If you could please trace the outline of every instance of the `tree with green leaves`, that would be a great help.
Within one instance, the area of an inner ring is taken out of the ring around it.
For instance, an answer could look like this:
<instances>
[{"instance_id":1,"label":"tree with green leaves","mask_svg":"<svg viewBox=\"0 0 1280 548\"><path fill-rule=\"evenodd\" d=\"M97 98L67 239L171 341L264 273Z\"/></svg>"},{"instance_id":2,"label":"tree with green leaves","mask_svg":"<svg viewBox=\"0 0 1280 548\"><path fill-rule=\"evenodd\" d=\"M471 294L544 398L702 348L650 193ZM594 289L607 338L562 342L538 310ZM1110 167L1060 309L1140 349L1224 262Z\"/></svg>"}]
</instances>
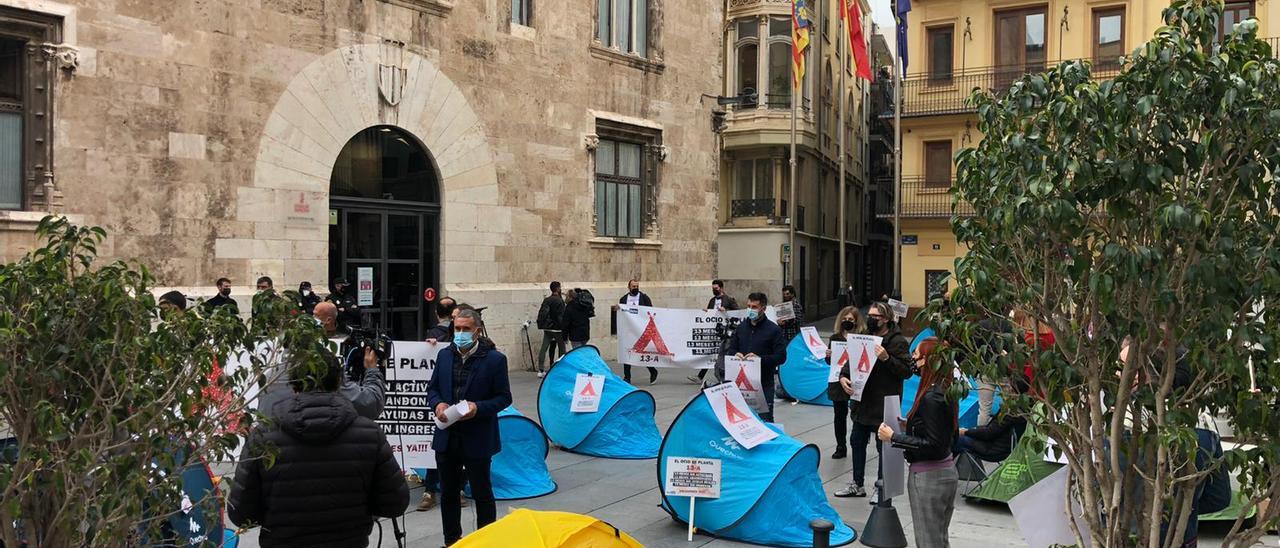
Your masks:
<instances>
[{"instance_id":1,"label":"tree with green leaves","mask_svg":"<svg viewBox=\"0 0 1280 548\"><path fill-rule=\"evenodd\" d=\"M956 201L972 205L975 215L953 219L953 232L971 251L956 262L956 287L948 313L936 302L927 310L943 337L968 347L965 368L989 378L1010 381L1030 363L1034 381L1029 395L1005 399L1011 411L1028 415L1039 431L1066 450L1073 494L1085 510L1076 535L1094 546L1181 546L1198 484L1225 462L1249 511L1268 500L1275 502L1253 522L1238 518L1229 535L1229 545L1249 546L1276 524L1280 506L1280 408L1276 398L1280 382L1280 185L1280 64L1250 18L1219 39L1221 0L1176 0L1164 12L1165 26L1124 60L1122 73L1107 81L1092 75L1089 63L1066 62L1045 73L1028 75L1005 90L975 92L973 99L984 140L957 154ZM1006 316L1015 310L1052 329L1056 344L1038 349L1019 336L1004 336L998 358L977 350L980 342L1000 339L979 329L976 319ZM1203 454L1198 468L1196 425L1203 412L1229 420L1238 444L1218 460Z\"/></svg>"},{"instance_id":2,"label":"tree with green leaves","mask_svg":"<svg viewBox=\"0 0 1280 548\"><path fill-rule=\"evenodd\" d=\"M95 255L106 234L101 228L77 227L58 217L46 217L36 231L46 244L15 263L0 265L0 431L16 438L16 447L8 447L0 456L0 536L5 546L116 546L179 541L166 524L182 507L179 473L192 463L230 461L254 416L244 395L248 386L265 381L275 356L252 352L247 365L227 375L214 375L215 368L249 349L259 349L269 337L276 348L312 348L324 335L311 319L297 315L283 299L257 319L253 330L224 310L205 319L176 307L159 307L151 292L155 280L144 266L118 262L102 265ZM210 497L199 511L220 512L223 501Z\"/></svg>"}]
</instances>

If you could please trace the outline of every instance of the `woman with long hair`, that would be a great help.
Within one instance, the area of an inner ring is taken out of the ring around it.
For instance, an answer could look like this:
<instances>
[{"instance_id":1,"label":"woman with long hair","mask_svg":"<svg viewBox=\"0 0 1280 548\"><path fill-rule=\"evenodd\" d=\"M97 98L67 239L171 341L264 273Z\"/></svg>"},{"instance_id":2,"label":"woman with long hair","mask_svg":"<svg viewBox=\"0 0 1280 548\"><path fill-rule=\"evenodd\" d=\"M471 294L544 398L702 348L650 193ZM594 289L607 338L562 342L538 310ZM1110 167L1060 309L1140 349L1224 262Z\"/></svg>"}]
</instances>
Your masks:
<instances>
[{"instance_id":1,"label":"woman with long hair","mask_svg":"<svg viewBox=\"0 0 1280 548\"><path fill-rule=\"evenodd\" d=\"M849 410L849 395L838 380L828 384L827 396L833 401L834 419L834 430L836 441L836 449L832 455L832 459L841 459L846 457L847 453L846 438L848 430ZM866 334L866 323L859 309L854 306L847 306L841 310L836 317L830 342L846 342L846 336L852 334ZM827 352L827 361L840 358L831 355L830 346Z\"/></svg>"},{"instance_id":2,"label":"woman with long hair","mask_svg":"<svg viewBox=\"0 0 1280 548\"><path fill-rule=\"evenodd\" d=\"M958 484L958 477L951 451L957 437L958 425L958 404L947 395L953 379L954 364L934 354L940 340L930 337L921 342L912 356L922 378L912 407L907 416L902 432L896 433L886 424L880 424L878 438L904 450L905 459L911 464L907 487L911 509L916 546L923 548L949 548L948 529L952 518Z\"/></svg>"}]
</instances>

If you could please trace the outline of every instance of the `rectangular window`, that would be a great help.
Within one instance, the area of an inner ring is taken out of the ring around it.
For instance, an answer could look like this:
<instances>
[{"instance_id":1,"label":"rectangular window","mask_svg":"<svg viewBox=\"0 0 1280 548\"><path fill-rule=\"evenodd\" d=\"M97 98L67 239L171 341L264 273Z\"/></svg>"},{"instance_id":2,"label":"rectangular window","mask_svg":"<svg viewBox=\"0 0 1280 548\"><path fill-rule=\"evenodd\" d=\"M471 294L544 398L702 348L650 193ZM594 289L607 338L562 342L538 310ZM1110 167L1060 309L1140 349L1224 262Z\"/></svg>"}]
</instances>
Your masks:
<instances>
[{"instance_id":1,"label":"rectangular window","mask_svg":"<svg viewBox=\"0 0 1280 548\"><path fill-rule=\"evenodd\" d=\"M1093 60L1096 68L1112 68L1119 67L1119 58L1125 54L1124 48L1125 12L1124 7L1097 9L1093 11L1093 29L1094 33L1093 52Z\"/></svg>"},{"instance_id":2,"label":"rectangular window","mask_svg":"<svg viewBox=\"0 0 1280 548\"><path fill-rule=\"evenodd\" d=\"M758 93L759 25L755 18L737 22L737 33L736 51L737 59L737 94L741 96ZM747 107L755 105L753 103L741 105Z\"/></svg>"},{"instance_id":3,"label":"rectangular window","mask_svg":"<svg viewBox=\"0 0 1280 548\"><path fill-rule=\"evenodd\" d=\"M654 130L611 123L607 125L602 122L597 126L600 140L595 152L595 194L597 235L624 238L642 238L655 216L650 203L656 181L656 166L649 151L660 144L660 134Z\"/></svg>"},{"instance_id":4,"label":"rectangular window","mask_svg":"<svg viewBox=\"0 0 1280 548\"><path fill-rule=\"evenodd\" d=\"M648 52L648 0L597 0L597 28L596 39L604 45L626 53L646 57Z\"/></svg>"},{"instance_id":5,"label":"rectangular window","mask_svg":"<svg viewBox=\"0 0 1280 548\"><path fill-rule=\"evenodd\" d=\"M943 298L948 288L948 278L951 273L947 270L925 270L925 291L926 299L931 300Z\"/></svg>"},{"instance_id":6,"label":"rectangular window","mask_svg":"<svg viewBox=\"0 0 1280 548\"><path fill-rule=\"evenodd\" d=\"M532 0L511 0L511 23L527 26L531 26L531 13L530 11Z\"/></svg>"},{"instance_id":7,"label":"rectangular window","mask_svg":"<svg viewBox=\"0 0 1280 548\"><path fill-rule=\"evenodd\" d=\"M1246 1L1237 1L1227 1L1224 8L1223 18L1219 23L1219 38L1224 36L1233 29L1234 25L1254 16L1255 9L1255 5L1252 0Z\"/></svg>"},{"instance_id":8,"label":"rectangular window","mask_svg":"<svg viewBox=\"0 0 1280 548\"><path fill-rule=\"evenodd\" d=\"M953 76L953 47L954 25L927 28L929 83L934 84L950 84Z\"/></svg>"},{"instance_id":9,"label":"rectangular window","mask_svg":"<svg viewBox=\"0 0 1280 548\"><path fill-rule=\"evenodd\" d=\"M1026 73L1044 71L1046 59L1046 6L1037 7L996 13L995 52L997 71L997 87L1003 89Z\"/></svg>"},{"instance_id":10,"label":"rectangular window","mask_svg":"<svg viewBox=\"0 0 1280 548\"><path fill-rule=\"evenodd\" d=\"M24 112L22 86L23 79L22 61L23 41L0 38L0 209L22 209L22 174L23 170L22 129Z\"/></svg>"},{"instance_id":11,"label":"rectangular window","mask_svg":"<svg viewBox=\"0 0 1280 548\"><path fill-rule=\"evenodd\" d=\"M951 184L952 143L949 139L944 141L929 141L924 143L925 157L925 186L932 188L949 188Z\"/></svg>"}]
</instances>

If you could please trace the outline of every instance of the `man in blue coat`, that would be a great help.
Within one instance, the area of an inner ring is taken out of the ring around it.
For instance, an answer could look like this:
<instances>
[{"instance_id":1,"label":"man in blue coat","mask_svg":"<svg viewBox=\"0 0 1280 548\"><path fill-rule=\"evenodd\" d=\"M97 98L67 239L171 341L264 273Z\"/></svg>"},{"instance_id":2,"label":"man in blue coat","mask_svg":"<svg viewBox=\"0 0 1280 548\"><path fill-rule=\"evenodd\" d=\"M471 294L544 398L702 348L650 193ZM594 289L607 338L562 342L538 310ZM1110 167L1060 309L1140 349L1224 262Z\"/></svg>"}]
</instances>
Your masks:
<instances>
[{"instance_id":1,"label":"man in blue coat","mask_svg":"<svg viewBox=\"0 0 1280 548\"><path fill-rule=\"evenodd\" d=\"M453 348L440 353L428 390L429 405L443 421L445 409L460 402L467 402L469 410L446 429L436 429L433 444L442 485L441 515L446 545L451 545L462 537L460 492L465 481L469 481L476 509L478 529L496 520L496 506L490 476L491 458L501 450L497 414L512 403L505 355L497 351L491 340L479 336L482 324L478 313L473 310L461 310L454 321Z\"/></svg>"},{"instance_id":2,"label":"man in blue coat","mask_svg":"<svg viewBox=\"0 0 1280 548\"><path fill-rule=\"evenodd\" d=\"M767 296L759 292L748 295L748 320L740 323L729 340L727 352L739 358L759 357L761 361L760 374L763 393L768 407L768 413L760 413L761 418L767 422L773 422L775 387L774 380L778 369L786 360L786 341L778 325L766 318Z\"/></svg>"}]
</instances>

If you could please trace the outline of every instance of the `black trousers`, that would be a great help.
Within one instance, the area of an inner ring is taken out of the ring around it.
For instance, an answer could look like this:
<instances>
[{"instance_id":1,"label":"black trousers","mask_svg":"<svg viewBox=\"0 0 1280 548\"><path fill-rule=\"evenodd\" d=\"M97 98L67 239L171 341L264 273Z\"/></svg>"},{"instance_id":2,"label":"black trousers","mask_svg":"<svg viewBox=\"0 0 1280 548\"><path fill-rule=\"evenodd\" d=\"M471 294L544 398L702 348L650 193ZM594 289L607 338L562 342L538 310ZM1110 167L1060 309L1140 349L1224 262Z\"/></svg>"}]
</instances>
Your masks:
<instances>
[{"instance_id":1,"label":"black trousers","mask_svg":"<svg viewBox=\"0 0 1280 548\"><path fill-rule=\"evenodd\" d=\"M451 443L448 450L437 453L437 464L441 481L441 499L440 506L443 530L446 546L455 543L462 537L461 514L461 493L464 483L469 482L477 517L476 530L496 521L496 504L493 493L490 474L491 458L469 459L462 457L461 443Z\"/></svg>"},{"instance_id":2,"label":"black trousers","mask_svg":"<svg viewBox=\"0 0 1280 548\"><path fill-rule=\"evenodd\" d=\"M624 377L624 381L630 382L631 378L631 370L632 366L628 364L624 364L623 367ZM651 380L657 378L658 372L656 368L652 367L647 367L648 371L649 371Z\"/></svg>"},{"instance_id":3,"label":"black trousers","mask_svg":"<svg viewBox=\"0 0 1280 548\"><path fill-rule=\"evenodd\" d=\"M849 417L849 404L848 400L838 401L833 401L833 409L834 413L833 422L835 438L837 443L837 448L846 448L846 439Z\"/></svg>"}]
</instances>

